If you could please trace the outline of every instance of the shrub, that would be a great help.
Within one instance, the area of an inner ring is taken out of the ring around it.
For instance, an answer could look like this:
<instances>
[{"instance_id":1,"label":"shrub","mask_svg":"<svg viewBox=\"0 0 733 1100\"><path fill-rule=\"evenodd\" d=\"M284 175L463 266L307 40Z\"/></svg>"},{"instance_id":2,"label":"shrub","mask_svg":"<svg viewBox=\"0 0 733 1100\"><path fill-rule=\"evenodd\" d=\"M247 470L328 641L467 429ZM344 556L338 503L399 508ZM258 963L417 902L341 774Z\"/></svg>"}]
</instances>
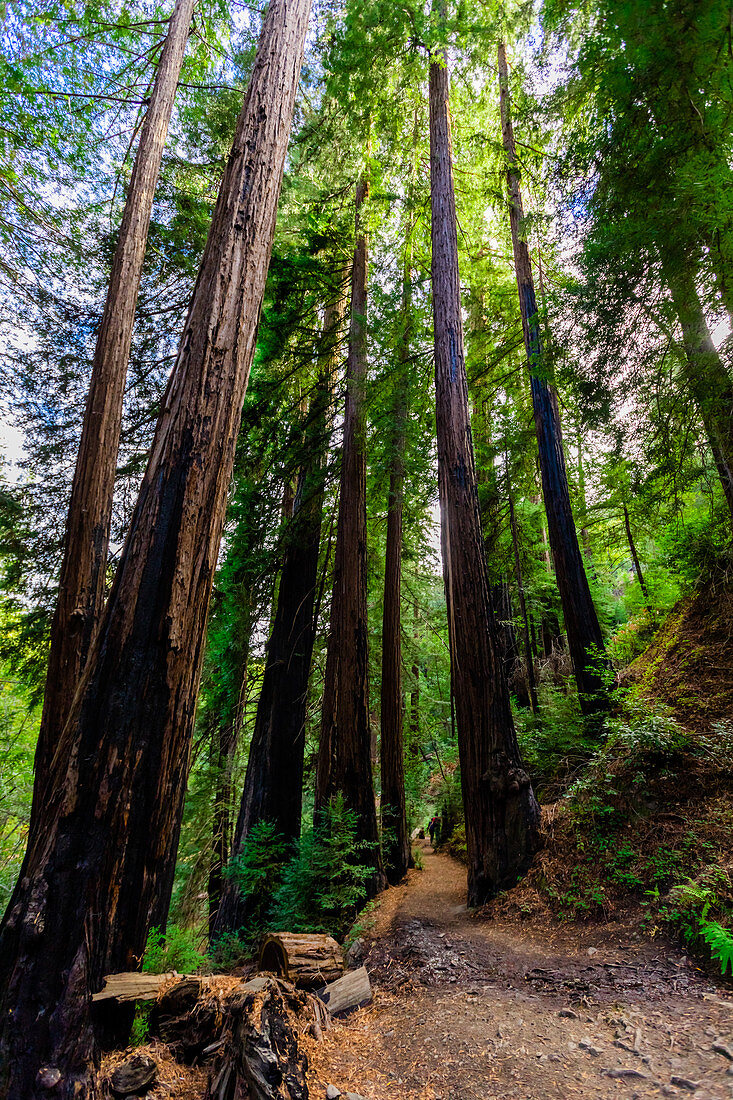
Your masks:
<instances>
[{"instance_id":1,"label":"shrub","mask_svg":"<svg viewBox=\"0 0 733 1100\"><path fill-rule=\"evenodd\" d=\"M284 868L281 883L273 898L273 908L269 918L271 927L296 931L326 932L340 937L353 921L367 893L367 883L374 871L359 859L369 855L369 843L357 841L357 816L345 806L340 795L332 804L323 822L302 834L292 858Z\"/></svg>"},{"instance_id":2,"label":"shrub","mask_svg":"<svg viewBox=\"0 0 733 1100\"><path fill-rule=\"evenodd\" d=\"M274 896L282 880L283 869L292 848L271 822L260 822L250 830L240 854L231 858L225 869L225 876L234 881L246 903L247 921L246 931L236 936L237 945L245 954L251 951L255 941L266 928ZM222 943L220 951L233 948L233 943Z\"/></svg>"},{"instance_id":3,"label":"shrub","mask_svg":"<svg viewBox=\"0 0 733 1100\"><path fill-rule=\"evenodd\" d=\"M464 864L468 863L466 836L465 824L461 824L454 829L447 843L447 850L449 854Z\"/></svg>"},{"instance_id":4,"label":"shrub","mask_svg":"<svg viewBox=\"0 0 733 1100\"><path fill-rule=\"evenodd\" d=\"M143 971L160 974L175 971L182 973L192 973L199 969L203 961L203 956L197 945L198 936L191 930L172 924L164 932L157 928L152 928L148 934L142 967Z\"/></svg>"}]
</instances>

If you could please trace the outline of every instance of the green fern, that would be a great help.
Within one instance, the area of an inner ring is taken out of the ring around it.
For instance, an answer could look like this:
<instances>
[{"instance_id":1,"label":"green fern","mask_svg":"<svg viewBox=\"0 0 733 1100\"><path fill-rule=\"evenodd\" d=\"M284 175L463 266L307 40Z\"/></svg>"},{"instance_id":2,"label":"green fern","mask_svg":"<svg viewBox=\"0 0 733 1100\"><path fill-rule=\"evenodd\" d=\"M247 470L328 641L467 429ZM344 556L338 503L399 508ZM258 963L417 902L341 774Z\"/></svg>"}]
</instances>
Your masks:
<instances>
[{"instance_id":1,"label":"green fern","mask_svg":"<svg viewBox=\"0 0 733 1100\"><path fill-rule=\"evenodd\" d=\"M725 975L728 967L733 975L733 935L718 922L701 920L700 929L702 936L710 949L712 956L721 964L721 973Z\"/></svg>"}]
</instances>

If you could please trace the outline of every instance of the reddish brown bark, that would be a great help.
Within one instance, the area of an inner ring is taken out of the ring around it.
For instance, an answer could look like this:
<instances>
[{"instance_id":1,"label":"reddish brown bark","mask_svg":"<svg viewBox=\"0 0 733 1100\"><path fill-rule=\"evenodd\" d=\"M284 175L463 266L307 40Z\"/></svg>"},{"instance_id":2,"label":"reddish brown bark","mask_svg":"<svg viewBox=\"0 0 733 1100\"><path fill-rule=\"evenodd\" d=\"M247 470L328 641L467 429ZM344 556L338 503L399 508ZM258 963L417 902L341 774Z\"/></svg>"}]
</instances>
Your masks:
<instances>
[{"instance_id":1,"label":"reddish brown bark","mask_svg":"<svg viewBox=\"0 0 733 1100\"><path fill-rule=\"evenodd\" d=\"M544 500L557 583L562 605L569 648L582 710L587 713L604 709L608 704L602 673L606 665L604 641L584 567L571 507L557 397L548 380L548 366L544 352L528 245L523 230L524 216L512 121L505 44L500 42L498 53L502 134L508 162L507 177L510 201L510 219L516 275L527 356Z\"/></svg>"},{"instance_id":2,"label":"reddish brown bark","mask_svg":"<svg viewBox=\"0 0 733 1100\"><path fill-rule=\"evenodd\" d=\"M88 993L100 988L104 973L127 969L141 956L150 925L165 923L173 877L211 585L217 559L243 399L253 356L311 0L271 0L221 188L175 365L164 398L149 461L113 589L92 646L59 749L69 761L65 778L49 801L0 932L0 1093L11 1100L23 1100L43 1094L36 1076L42 1065L58 1071L57 1098L80 1100L98 1094L91 1067L97 1054Z\"/></svg>"},{"instance_id":3,"label":"reddish brown bark","mask_svg":"<svg viewBox=\"0 0 733 1100\"><path fill-rule=\"evenodd\" d=\"M98 332L67 520L57 602L52 627L43 710L35 761L35 805L40 806L48 783L52 783L51 766L105 599L107 559L125 384L139 288L155 191L194 6L194 0L176 0L142 127L114 256L106 300ZM67 761L59 756L54 769L61 779ZM37 823L32 817L31 831Z\"/></svg>"},{"instance_id":4,"label":"reddish brown bark","mask_svg":"<svg viewBox=\"0 0 733 1100\"><path fill-rule=\"evenodd\" d=\"M330 627L324 685L321 732L317 765L315 809L317 815L325 810L335 795L343 795L345 805L357 815L357 839L365 845L361 852L362 862L375 870L367 885L370 896L382 888L384 882L379 845L371 759L371 735L369 717L367 590L366 473L364 391L367 369L366 329L368 252L362 207L368 196L368 183L364 178L356 188L356 238L352 271L349 336L339 502Z\"/></svg>"},{"instance_id":5,"label":"reddish brown bark","mask_svg":"<svg viewBox=\"0 0 733 1100\"><path fill-rule=\"evenodd\" d=\"M481 527L468 402L468 391L464 356L449 114L449 79L445 57L432 59L429 76L432 233L432 269L439 485L443 563L468 856L468 902L475 906L514 882L528 866L539 844L539 810L519 753L490 601Z\"/></svg>"},{"instance_id":6,"label":"reddish brown bark","mask_svg":"<svg viewBox=\"0 0 733 1100\"><path fill-rule=\"evenodd\" d=\"M404 761L401 624L401 567L403 524L404 474L408 404L407 386L409 377L412 318L412 255L410 232L408 228L403 284L397 390L393 410L389 493L388 500L383 613L380 730L381 815L385 869L389 882L395 884L403 878L412 862L406 807Z\"/></svg>"}]
</instances>

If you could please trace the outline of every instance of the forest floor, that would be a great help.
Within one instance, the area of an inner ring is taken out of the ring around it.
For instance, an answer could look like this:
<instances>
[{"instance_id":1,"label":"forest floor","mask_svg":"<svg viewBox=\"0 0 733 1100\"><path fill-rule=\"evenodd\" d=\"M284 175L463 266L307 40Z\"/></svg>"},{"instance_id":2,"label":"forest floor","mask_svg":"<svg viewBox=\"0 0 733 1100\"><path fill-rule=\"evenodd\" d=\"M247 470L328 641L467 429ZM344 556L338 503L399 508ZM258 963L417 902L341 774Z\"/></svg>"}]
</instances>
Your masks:
<instances>
[{"instance_id":1,"label":"forest floor","mask_svg":"<svg viewBox=\"0 0 733 1100\"><path fill-rule=\"evenodd\" d=\"M372 1100L465 1100L629 1097L693 1096L698 1100L729 1100L733 1095L733 997L669 942L644 938L632 920L592 924L522 923L518 918L475 916L465 908L465 867L422 843L423 870L410 871L406 884L386 892L364 937L365 959L375 990L373 1003L334 1025L321 1041L308 1043L310 1096L321 1100L329 1083Z\"/></svg>"}]
</instances>

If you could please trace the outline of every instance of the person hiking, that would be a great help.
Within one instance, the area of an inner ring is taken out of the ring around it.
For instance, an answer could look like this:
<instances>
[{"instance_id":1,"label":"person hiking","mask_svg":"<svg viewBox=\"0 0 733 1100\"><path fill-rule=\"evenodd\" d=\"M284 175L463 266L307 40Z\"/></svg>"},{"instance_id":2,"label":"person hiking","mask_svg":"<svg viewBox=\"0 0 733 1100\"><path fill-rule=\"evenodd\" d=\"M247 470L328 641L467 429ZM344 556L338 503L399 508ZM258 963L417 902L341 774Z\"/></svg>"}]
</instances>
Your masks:
<instances>
[{"instance_id":1,"label":"person hiking","mask_svg":"<svg viewBox=\"0 0 733 1100\"><path fill-rule=\"evenodd\" d=\"M435 848L435 835L439 833L440 825L440 817L434 816L429 823L428 829L430 837L431 846Z\"/></svg>"}]
</instances>

